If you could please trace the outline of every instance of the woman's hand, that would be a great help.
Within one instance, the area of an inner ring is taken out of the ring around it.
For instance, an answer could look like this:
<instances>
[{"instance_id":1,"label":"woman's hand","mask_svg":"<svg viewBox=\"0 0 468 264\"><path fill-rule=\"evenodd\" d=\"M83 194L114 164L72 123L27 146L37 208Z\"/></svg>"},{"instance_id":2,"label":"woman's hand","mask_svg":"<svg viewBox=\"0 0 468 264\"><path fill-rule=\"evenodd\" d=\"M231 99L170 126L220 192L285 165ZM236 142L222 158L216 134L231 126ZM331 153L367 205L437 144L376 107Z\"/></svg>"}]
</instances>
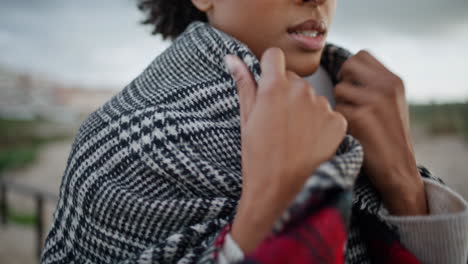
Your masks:
<instances>
[{"instance_id":1,"label":"woman's hand","mask_svg":"<svg viewBox=\"0 0 468 264\"><path fill-rule=\"evenodd\" d=\"M376 59L366 51L361 51L344 63L338 75L340 80L335 89L335 96L337 103L336 110L345 116L349 124L349 133L360 141L363 146L365 155L364 168L374 185L381 195L385 204L392 214L401 215L415 215L427 213L427 208L423 181L420 176L417 168L410 135L408 107L406 102L404 85L401 79L387 69Z\"/></svg>"},{"instance_id":2,"label":"woman's hand","mask_svg":"<svg viewBox=\"0 0 468 264\"><path fill-rule=\"evenodd\" d=\"M226 63L237 84L240 100L241 122L243 190L232 228L232 235L242 249L247 253L254 249L270 232L274 223L302 188L306 180L321 163L331 158L345 135L347 124L343 116L332 110L324 97L315 95L311 86L296 74L286 71L284 54L279 48L271 48L264 53L261 61L262 77L257 86L245 64L235 56L227 56Z\"/></svg>"}]
</instances>

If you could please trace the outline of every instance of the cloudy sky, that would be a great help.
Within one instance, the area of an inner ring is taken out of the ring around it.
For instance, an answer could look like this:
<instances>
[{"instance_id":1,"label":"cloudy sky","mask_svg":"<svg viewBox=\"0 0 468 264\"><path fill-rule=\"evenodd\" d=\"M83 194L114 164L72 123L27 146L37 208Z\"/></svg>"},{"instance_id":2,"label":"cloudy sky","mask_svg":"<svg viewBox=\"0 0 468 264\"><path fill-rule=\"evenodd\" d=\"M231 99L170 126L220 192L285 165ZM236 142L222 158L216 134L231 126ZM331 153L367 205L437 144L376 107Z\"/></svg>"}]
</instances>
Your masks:
<instances>
[{"instance_id":1,"label":"cloudy sky","mask_svg":"<svg viewBox=\"0 0 468 264\"><path fill-rule=\"evenodd\" d=\"M0 65L17 70L41 73L58 80L92 86L122 87L130 81L169 44L149 34L150 28L138 25L143 15L136 9L135 0L83 0L79 1L63 0L0 0ZM397 0L387 1L365 0L337 0L339 8L328 40L356 52L361 49L368 49L391 69L405 80L409 100L416 102L441 101L459 101L468 100L468 20L468 0Z\"/></svg>"}]
</instances>

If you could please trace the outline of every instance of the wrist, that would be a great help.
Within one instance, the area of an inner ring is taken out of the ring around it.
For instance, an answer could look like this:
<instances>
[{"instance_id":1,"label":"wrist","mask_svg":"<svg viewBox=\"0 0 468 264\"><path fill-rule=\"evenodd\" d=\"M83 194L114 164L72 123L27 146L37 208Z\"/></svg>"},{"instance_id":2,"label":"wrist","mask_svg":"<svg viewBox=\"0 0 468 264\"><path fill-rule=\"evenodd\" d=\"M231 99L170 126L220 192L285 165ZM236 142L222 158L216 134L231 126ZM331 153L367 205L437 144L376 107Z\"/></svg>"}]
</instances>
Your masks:
<instances>
[{"instance_id":1,"label":"wrist","mask_svg":"<svg viewBox=\"0 0 468 264\"><path fill-rule=\"evenodd\" d=\"M284 197L284 194L278 189L271 186L262 192L246 192L241 196L235 217L233 221L231 232L232 237L237 243L244 253L248 254L256 248L268 235L271 231L275 222L290 202L290 198Z\"/></svg>"},{"instance_id":2,"label":"wrist","mask_svg":"<svg viewBox=\"0 0 468 264\"><path fill-rule=\"evenodd\" d=\"M240 206L233 221L231 229L231 235L233 239L244 253L248 254L254 250L258 245L268 234L272 228L275 218L271 217L271 213L267 213L261 209L257 209L250 204L249 207L242 207Z\"/></svg>"},{"instance_id":3,"label":"wrist","mask_svg":"<svg viewBox=\"0 0 468 264\"><path fill-rule=\"evenodd\" d=\"M381 193L384 204L392 215L404 216L417 215L424 215L428 214L428 210L424 183L418 172L415 176L411 178L411 181L402 181L401 184L395 184L384 192Z\"/></svg>"}]
</instances>

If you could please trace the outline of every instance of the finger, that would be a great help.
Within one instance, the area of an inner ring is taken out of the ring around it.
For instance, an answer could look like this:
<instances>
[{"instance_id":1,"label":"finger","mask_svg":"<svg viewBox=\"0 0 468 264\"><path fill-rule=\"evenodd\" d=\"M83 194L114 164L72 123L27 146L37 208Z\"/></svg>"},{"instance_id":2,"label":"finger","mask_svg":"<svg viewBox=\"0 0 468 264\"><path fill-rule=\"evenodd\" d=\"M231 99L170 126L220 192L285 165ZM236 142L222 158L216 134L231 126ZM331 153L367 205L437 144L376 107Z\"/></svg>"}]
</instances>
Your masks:
<instances>
[{"instance_id":1,"label":"finger","mask_svg":"<svg viewBox=\"0 0 468 264\"><path fill-rule=\"evenodd\" d=\"M318 103L326 107L328 112L335 112L332 109L332 108L328 100L325 96L318 96L312 95Z\"/></svg>"},{"instance_id":2,"label":"finger","mask_svg":"<svg viewBox=\"0 0 468 264\"><path fill-rule=\"evenodd\" d=\"M280 48L268 48L263 54L261 61L262 79L265 78L267 79L271 77L274 78L285 76L286 73L285 56L283 52Z\"/></svg>"},{"instance_id":3,"label":"finger","mask_svg":"<svg viewBox=\"0 0 468 264\"><path fill-rule=\"evenodd\" d=\"M243 61L239 57L232 55L227 55L225 58L226 65L234 79L235 80L239 96L240 110L241 122L241 126L244 126L247 121L256 99L256 92L257 88L255 80L253 78L251 73Z\"/></svg>"},{"instance_id":4,"label":"finger","mask_svg":"<svg viewBox=\"0 0 468 264\"><path fill-rule=\"evenodd\" d=\"M339 81L348 81L353 83L364 84L364 85L375 77L375 69L374 65L363 59L358 57L355 55L344 62L342 66L337 75Z\"/></svg>"},{"instance_id":5,"label":"finger","mask_svg":"<svg viewBox=\"0 0 468 264\"><path fill-rule=\"evenodd\" d=\"M347 121L347 122L351 123L354 118L356 112L358 108L355 106L348 104L344 103L340 103L336 105L335 110L337 112L344 116Z\"/></svg>"},{"instance_id":6,"label":"finger","mask_svg":"<svg viewBox=\"0 0 468 264\"><path fill-rule=\"evenodd\" d=\"M350 104L354 106L358 106L370 103L373 99L373 95L372 91L369 91L365 89L362 89L362 87L358 87L348 82L344 81L337 84L334 89L334 94L336 102Z\"/></svg>"},{"instance_id":7,"label":"finger","mask_svg":"<svg viewBox=\"0 0 468 264\"><path fill-rule=\"evenodd\" d=\"M307 87L308 89L308 95L309 93L311 99L314 100L316 97L316 92L314 88L304 79L295 73L291 71L287 71L286 73L286 77L290 86L291 87L302 88Z\"/></svg>"},{"instance_id":8,"label":"finger","mask_svg":"<svg viewBox=\"0 0 468 264\"><path fill-rule=\"evenodd\" d=\"M359 59L366 62L370 65L373 65L373 67L384 67L382 63L374 56L373 56L371 52L367 50L360 50L356 55Z\"/></svg>"},{"instance_id":9,"label":"finger","mask_svg":"<svg viewBox=\"0 0 468 264\"><path fill-rule=\"evenodd\" d=\"M332 114L337 121L338 128L337 130L342 132L344 137L348 129L348 122L344 116L339 112L335 111L333 111Z\"/></svg>"},{"instance_id":10,"label":"finger","mask_svg":"<svg viewBox=\"0 0 468 264\"><path fill-rule=\"evenodd\" d=\"M286 71L286 78L290 81L300 80L301 78L301 77L292 71Z\"/></svg>"}]
</instances>

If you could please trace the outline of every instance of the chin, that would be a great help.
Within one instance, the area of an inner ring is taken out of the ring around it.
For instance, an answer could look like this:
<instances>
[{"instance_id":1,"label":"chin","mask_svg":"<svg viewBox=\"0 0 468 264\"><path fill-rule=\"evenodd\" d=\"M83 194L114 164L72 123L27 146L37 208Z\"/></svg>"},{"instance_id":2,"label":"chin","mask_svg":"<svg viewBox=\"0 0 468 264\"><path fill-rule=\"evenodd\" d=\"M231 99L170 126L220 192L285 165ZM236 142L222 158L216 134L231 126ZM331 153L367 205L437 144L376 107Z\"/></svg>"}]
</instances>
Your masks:
<instances>
[{"instance_id":1,"label":"chin","mask_svg":"<svg viewBox=\"0 0 468 264\"><path fill-rule=\"evenodd\" d=\"M287 70L291 71L302 77L305 77L311 75L316 72L320 65L320 61L322 52L322 49L320 52L312 53L313 54L308 53L304 54L305 53L299 54L286 54L286 66Z\"/></svg>"}]
</instances>

